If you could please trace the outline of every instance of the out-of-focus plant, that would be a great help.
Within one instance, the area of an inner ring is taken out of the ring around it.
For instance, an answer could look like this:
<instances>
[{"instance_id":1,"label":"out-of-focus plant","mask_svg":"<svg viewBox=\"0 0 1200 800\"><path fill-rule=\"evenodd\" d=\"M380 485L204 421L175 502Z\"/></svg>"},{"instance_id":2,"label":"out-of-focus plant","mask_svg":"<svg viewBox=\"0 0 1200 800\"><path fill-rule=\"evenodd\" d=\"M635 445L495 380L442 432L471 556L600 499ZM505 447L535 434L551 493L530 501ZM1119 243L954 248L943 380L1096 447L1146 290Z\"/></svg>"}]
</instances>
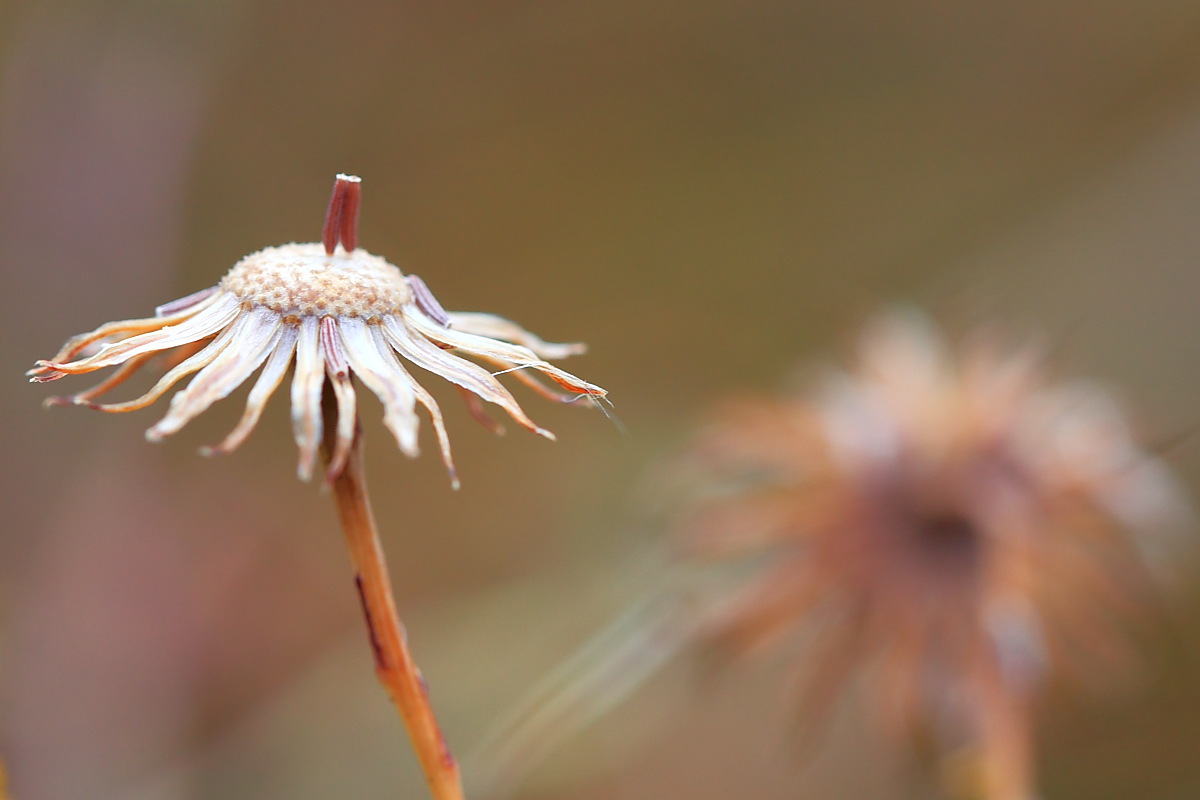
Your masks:
<instances>
[{"instance_id":1,"label":"out-of-focus plant","mask_svg":"<svg viewBox=\"0 0 1200 800\"><path fill-rule=\"evenodd\" d=\"M1140 447L1111 394L1093 383L1053 378L1039 346L1011 344L993 330L980 330L955 348L916 311L896 311L869 324L852 367L830 371L801 392L726 401L666 472L686 499L675 510L670 540L677 546L672 580L591 645L589 656L575 662L488 746L481 760L500 783L513 781L541 733L568 733L633 689L634 684L684 646L715 648L730 664L771 653L794 662L793 706L802 725L814 730L853 679L859 679L881 725L899 740L929 742L953 793L990 800L1029 800L1035 796L1034 712L1050 677L1100 686L1137 659L1129 633L1147 618L1192 512L1165 464Z\"/></svg>"}]
</instances>

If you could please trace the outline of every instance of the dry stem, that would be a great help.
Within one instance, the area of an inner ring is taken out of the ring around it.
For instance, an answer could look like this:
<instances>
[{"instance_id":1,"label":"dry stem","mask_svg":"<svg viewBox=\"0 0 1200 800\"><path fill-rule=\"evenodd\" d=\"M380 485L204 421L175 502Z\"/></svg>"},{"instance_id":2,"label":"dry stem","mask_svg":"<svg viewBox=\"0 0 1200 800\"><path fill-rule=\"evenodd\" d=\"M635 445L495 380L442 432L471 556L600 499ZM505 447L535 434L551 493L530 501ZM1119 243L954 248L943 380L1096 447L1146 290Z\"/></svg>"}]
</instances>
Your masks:
<instances>
[{"instance_id":1,"label":"dry stem","mask_svg":"<svg viewBox=\"0 0 1200 800\"><path fill-rule=\"evenodd\" d=\"M332 481L331 488L355 572L355 579L368 629L377 677L389 694L403 721L433 797L437 800L464 800L458 766L443 737L429 702L426 685L407 647L405 630L397 614L385 561L368 497L363 463L361 429L356 429L353 445L344 469ZM332 453L332 436L336 426L336 406L327 385L323 400L326 461Z\"/></svg>"},{"instance_id":2,"label":"dry stem","mask_svg":"<svg viewBox=\"0 0 1200 800\"><path fill-rule=\"evenodd\" d=\"M982 746L985 762L986 800L1037 800L1033 788L1033 762L1028 701L1020 692L1004 686L997 675L982 688L981 697L983 716Z\"/></svg>"}]
</instances>

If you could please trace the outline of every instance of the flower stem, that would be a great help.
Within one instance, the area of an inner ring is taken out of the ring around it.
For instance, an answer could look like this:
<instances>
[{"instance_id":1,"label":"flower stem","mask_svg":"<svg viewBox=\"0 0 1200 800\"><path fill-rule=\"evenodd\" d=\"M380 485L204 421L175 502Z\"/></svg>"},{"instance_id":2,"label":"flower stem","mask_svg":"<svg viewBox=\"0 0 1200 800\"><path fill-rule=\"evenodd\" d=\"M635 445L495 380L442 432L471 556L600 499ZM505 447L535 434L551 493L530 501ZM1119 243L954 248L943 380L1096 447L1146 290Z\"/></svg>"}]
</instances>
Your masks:
<instances>
[{"instance_id":1,"label":"flower stem","mask_svg":"<svg viewBox=\"0 0 1200 800\"><path fill-rule=\"evenodd\" d=\"M1028 700L1021 691L1005 686L998 676L991 676L989 683L983 686L981 691L982 741L986 783L986 800L1036 800L1034 789L1033 762Z\"/></svg>"},{"instance_id":2,"label":"flower stem","mask_svg":"<svg viewBox=\"0 0 1200 800\"><path fill-rule=\"evenodd\" d=\"M360 597L374 659L376 675L390 696L405 726L433 797L437 800L464 800L458 766L445 741L430 705L426 685L407 647L405 630L396 610L384 556L367 492L362 454L362 435L358 428L344 469L332 479L331 488L355 572L355 582ZM333 432L336 428L336 405L327 385L323 400L326 461L331 457Z\"/></svg>"}]
</instances>

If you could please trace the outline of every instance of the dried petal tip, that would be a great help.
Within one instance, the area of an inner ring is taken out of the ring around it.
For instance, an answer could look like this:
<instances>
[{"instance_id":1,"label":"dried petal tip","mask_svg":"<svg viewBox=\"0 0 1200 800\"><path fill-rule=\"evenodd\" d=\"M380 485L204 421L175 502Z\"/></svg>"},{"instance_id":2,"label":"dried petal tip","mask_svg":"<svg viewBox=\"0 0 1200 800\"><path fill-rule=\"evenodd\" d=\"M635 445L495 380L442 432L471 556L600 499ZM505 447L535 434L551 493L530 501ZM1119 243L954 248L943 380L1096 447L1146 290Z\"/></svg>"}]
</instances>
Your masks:
<instances>
[{"instance_id":1,"label":"dried petal tip","mask_svg":"<svg viewBox=\"0 0 1200 800\"><path fill-rule=\"evenodd\" d=\"M361 194L361 177L339 173L336 177L326 214L322 231L322 241L327 255L333 255L339 242L347 253L352 252L357 245L357 225Z\"/></svg>"},{"instance_id":2,"label":"dried petal tip","mask_svg":"<svg viewBox=\"0 0 1200 800\"><path fill-rule=\"evenodd\" d=\"M29 382L34 383L44 383L53 381L64 377L66 373L39 362L39 366L25 372L29 376Z\"/></svg>"}]
</instances>

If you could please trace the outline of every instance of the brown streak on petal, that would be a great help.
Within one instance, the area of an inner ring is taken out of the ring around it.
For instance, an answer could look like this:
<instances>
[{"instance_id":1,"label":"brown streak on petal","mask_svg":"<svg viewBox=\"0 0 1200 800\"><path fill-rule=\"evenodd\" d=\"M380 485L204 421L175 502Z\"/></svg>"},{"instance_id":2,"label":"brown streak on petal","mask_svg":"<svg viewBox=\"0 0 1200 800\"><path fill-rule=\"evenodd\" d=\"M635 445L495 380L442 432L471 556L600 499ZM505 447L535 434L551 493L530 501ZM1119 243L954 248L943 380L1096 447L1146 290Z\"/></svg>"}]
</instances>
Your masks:
<instances>
[{"instance_id":1,"label":"brown streak on petal","mask_svg":"<svg viewBox=\"0 0 1200 800\"><path fill-rule=\"evenodd\" d=\"M513 363L499 359L487 358L481 358L481 360L497 365L505 375L510 375L543 398L554 402L567 404L576 401L579 397L579 393L566 394L555 390L547 386L536 378L529 368L516 368Z\"/></svg>"},{"instance_id":2,"label":"brown streak on petal","mask_svg":"<svg viewBox=\"0 0 1200 800\"><path fill-rule=\"evenodd\" d=\"M347 376L350 368L349 363L338 332L336 321L331 317L322 317L320 321L319 336L326 366L330 373L338 378L343 378Z\"/></svg>"},{"instance_id":3,"label":"brown streak on petal","mask_svg":"<svg viewBox=\"0 0 1200 800\"><path fill-rule=\"evenodd\" d=\"M601 397L607 396L607 391L602 388L583 381L559 370L550 371L545 369L540 369L542 373L551 380L563 387L576 394L585 394L590 396ZM573 379L579 383L573 383L568 378Z\"/></svg>"},{"instance_id":4,"label":"brown streak on petal","mask_svg":"<svg viewBox=\"0 0 1200 800\"><path fill-rule=\"evenodd\" d=\"M335 394L337 419L333 450L329 458L325 477L327 484L332 485L346 465L354 439L357 424L355 392L351 380L347 374L335 375L329 371L328 386Z\"/></svg>"}]
</instances>

